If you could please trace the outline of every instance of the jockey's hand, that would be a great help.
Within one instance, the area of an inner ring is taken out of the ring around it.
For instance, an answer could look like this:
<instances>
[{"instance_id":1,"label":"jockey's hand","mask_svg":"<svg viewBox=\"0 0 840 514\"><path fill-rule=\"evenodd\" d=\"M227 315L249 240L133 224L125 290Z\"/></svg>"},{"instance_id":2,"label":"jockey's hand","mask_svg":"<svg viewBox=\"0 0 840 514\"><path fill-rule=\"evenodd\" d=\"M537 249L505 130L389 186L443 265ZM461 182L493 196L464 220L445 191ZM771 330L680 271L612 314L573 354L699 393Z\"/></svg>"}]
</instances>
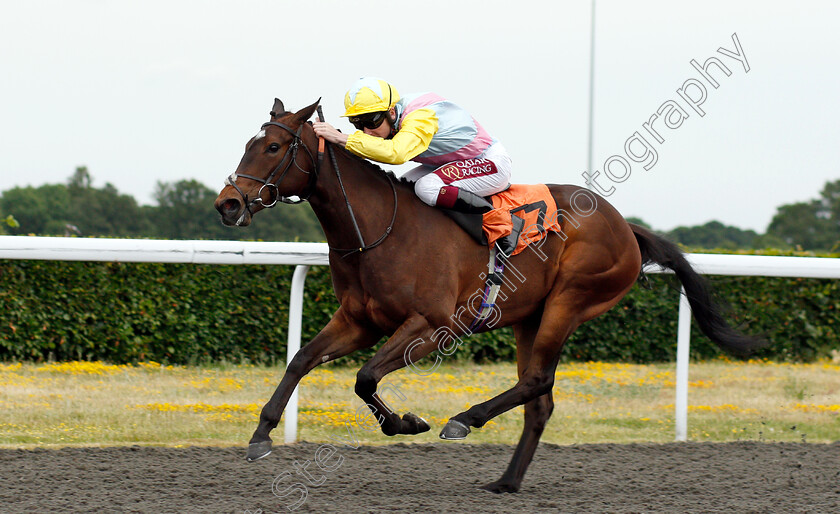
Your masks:
<instances>
[{"instance_id":1,"label":"jockey's hand","mask_svg":"<svg viewBox=\"0 0 840 514\"><path fill-rule=\"evenodd\" d=\"M342 133L326 122L314 121L312 125L317 136L322 137L329 142L343 146L345 146L348 138L348 135Z\"/></svg>"}]
</instances>

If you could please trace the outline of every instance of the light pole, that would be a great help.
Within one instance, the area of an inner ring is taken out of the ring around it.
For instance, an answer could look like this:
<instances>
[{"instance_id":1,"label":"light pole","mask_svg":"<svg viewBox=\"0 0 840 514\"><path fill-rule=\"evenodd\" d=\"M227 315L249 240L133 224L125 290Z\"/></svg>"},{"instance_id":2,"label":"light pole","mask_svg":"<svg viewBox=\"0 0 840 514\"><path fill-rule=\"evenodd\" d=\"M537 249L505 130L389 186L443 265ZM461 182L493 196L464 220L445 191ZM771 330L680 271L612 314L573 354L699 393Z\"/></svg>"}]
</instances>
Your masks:
<instances>
[{"instance_id":1,"label":"light pole","mask_svg":"<svg viewBox=\"0 0 840 514\"><path fill-rule=\"evenodd\" d=\"M589 90L589 117L588 150L587 173L591 179L593 156L593 131L594 121L593 116L594 94L594 66L595 44L595 22L596 0L591 0L591 17L590 40L590 57ZM585 181L587 189L591 189L590 180Z\"/></svg>"}]
</instances>

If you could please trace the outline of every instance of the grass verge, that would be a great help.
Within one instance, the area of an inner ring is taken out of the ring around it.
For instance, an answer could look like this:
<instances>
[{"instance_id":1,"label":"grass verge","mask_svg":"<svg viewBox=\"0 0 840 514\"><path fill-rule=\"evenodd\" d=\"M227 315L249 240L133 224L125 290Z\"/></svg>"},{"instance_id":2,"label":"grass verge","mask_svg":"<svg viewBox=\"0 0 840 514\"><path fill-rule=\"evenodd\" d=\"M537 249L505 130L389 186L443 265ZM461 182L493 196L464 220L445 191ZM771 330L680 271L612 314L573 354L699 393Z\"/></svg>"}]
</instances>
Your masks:
<instances>
[{"instance_id":1,"label":"grass verge","mask_svg":"<svg viewBox=\"0 0 840 514\"><path fill-rule=\"evenodd\" d=\"M220 365L209 367L171 367L148 362L135 366L112 366L98 361L42 364L0 363L0 448L136 445L245 445L255 428L260 410L282 377L282 369L241 365ZM840 365L829 362L806 364L719 361L691 363L689 395L689 439L696 441L755 440L825 442L840 440ZM350 430L363 445L402 442L437 442L439 430L449 417L506 389L516 383L514 364L443 364L433 376L419 376L404 369L383 379L383 398L399 413L411 411L430 421L432 431L416 436L386 437L379 432L368 411L353 392L356 368L320 367L302 380L298 439L315 442L346 439ZM555 409L542 440L556 444L654 442L674 441L674 364L631 365L595 362L559 365L553 390ZM472 443L516 443L521 432L523 407L518 407L474 430L467 440ZM275 441L283 441L282 424L273 432Z\"/></svg>"}]
</instances>

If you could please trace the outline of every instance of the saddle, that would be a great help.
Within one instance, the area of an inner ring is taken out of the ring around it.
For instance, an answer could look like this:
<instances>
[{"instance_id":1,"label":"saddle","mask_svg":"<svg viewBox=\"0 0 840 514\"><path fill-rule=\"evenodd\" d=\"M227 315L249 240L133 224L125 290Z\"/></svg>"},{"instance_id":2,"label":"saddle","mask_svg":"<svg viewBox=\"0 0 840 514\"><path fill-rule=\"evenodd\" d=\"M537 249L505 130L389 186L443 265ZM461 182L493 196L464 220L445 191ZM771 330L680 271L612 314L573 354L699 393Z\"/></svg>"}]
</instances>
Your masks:
<instances>
[{"instance_id":1,"label":"saddle","mask_svg":"<svg viewBox=\"0 0 840 514\"><path fill-rule=\"evenodd\" d=\"M545 184L537 185L511 185L507 190L486 198L494 207L493 211L483 214L468 214L447 209L441 210L452 219L479 244L486 246L502 238L512 238L511 245L516 241L515 247L510 257L522 252L529 244L539 241L551 231L560 231L556 202ZM495 303L504 282L503 275L508 259L497 250L497 244L490 252L487 272L481 276L485 279L485 286L480 302L478 312L467 330L469 334L482 330L495 307Z\"/></svg>"},{"instance_id":2,"label":"saddle","mask_svg":"<svg viewBox=\"0 0 840 514\"><path fill-rule=\"evenodd\" d=\"M545 237L549 231L559 230L556 202L545 184L531 185L513 184L508 189L486 198L494 205L495 210L486 214L469 214L446 209L441 210L452 219L469 235L481 245L488 246L499 238L511 235L518 243L512 255L520 253L530 244L538 241ZM546 228L546 220L557 220ZM506 213L510 213L511 217L507 217Z\"/></svg>"}]
</instances>

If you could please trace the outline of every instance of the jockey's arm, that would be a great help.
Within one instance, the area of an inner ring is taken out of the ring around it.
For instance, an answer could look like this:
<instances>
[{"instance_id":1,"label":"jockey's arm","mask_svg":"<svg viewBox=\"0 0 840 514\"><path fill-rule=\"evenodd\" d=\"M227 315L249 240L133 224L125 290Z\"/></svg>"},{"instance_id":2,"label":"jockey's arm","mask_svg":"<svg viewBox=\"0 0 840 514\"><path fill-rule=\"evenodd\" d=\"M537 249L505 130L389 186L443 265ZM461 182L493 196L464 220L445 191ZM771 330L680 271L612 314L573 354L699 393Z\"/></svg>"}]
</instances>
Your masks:
<instances>
[{"instance_id":1,"label":"jockey's arm","mask_svg":"<svg viewBox=\"0 0 840 514\"><path fill-rule=\"evenodd\" d=\"M428 148L433 137L438 129L438 120L436 114L430 109L419 109L412 112L403 120L399 131L390 139L384 139L357 131L348 136L345 148L355 154L379 162L396 165L402 164L421 154Z\"/></svg>"}]
</instances>

